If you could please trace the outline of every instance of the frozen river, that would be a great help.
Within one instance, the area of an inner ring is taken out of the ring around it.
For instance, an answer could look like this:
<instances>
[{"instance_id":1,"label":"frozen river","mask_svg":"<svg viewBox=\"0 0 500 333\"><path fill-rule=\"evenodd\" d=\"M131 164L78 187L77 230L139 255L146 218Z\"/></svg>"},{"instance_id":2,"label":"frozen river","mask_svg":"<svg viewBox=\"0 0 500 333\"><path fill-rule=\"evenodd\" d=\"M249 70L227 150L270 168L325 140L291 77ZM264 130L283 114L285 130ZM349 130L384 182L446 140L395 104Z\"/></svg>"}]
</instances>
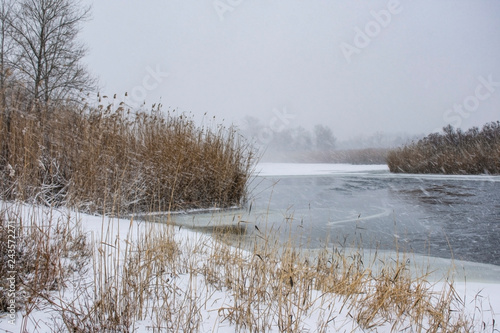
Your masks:
<instances>
[{"instance_id":1,"label":"frozen river","mask_svg":"<svg viewBox=\"0 0 500 333\"><path fill-rule=\"evenodd\" d=\"M408 252L442 258L461 260L500 266L500 176L458 176L390 174L385 166L370 166L311 164L260 164L257 168L257 176L250 185L251 197L246 210L178 216L175 223L200 227L221 223L233 224L239 220L250 226L254 225L261 230L272 229L281 231L283 239L288 238L290 228L303 247L313 248L351 246L360 240L364 249L374 249L392 251L397 247ZM254 234L256 229L249 229ZM251 206L250 215L247 209Z\"/></svg>"},{"instance_id":2,"label":"frozen river","mask_svg":"<svg viewBox=\"0 0 500 333\"><path fill-rule=\"evenodd\" d=\"M283 164L262 164L260 175L255 181L253 205L259 211L269 208L272 215L293 216L293 221L306 231L311 240L309 247L315 247L324 243L327 234L330 238L331 245L342 243L350 244L357 239L362 239L364 247L394 251L396 240L400 248L411 252L439 257L500 265L500 176L458 176L390 174L384 166L289 165ZM281 223L275 217L271 223Z\"/></svg>"}]
</instances>

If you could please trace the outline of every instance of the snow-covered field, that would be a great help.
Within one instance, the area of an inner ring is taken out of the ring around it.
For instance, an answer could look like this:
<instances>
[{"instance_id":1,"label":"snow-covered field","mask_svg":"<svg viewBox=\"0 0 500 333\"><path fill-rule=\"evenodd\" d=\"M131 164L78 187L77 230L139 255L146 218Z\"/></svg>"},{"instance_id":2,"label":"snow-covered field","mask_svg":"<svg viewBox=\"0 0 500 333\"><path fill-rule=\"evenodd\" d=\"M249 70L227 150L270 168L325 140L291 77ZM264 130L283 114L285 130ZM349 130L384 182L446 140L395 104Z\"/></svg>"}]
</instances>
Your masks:
<instances>
[{"instance_id":1,"label":"snow-covered field","mask_svg":"<svg viewBox=\"0 0 500 333\"><path fill-rule=\"evenodd\" d=\"M256 173L260 176L297 176L320 175L327 175L335 173L354 173L372 171L387 171L389 170L387 165L363 165L341 164L311 163L259 163L256 168Z\"/></svg>"},{"instance_id":2,"label":"snow-covered field","mask_svg":"<svg viewBox=\"0 0 500 333\"><path fill-rule=\"evenodd\" d=\"M171 278L174 290L170 296L181 314L185 307L196 308L196 318L188 318L173 314L172 326L161 331L186 331L186 321L192 321L191 331L199 332L246 332L245 327L238 327L229 320L232 310L242 301L235 298L235 290L225 287L217 287L217 281L210 281L210 274L201 274L207 268L204 264L208 257L221 250L220 245L210 235L194 232L185 228L173 227L168 232L173 232L173 238L180 248L185 263L183 268L175 268ZM83 233L87 235L94 250L93 258L89 258L88 269L75 272L66 287L59 291L53 291L55 304L78 307L75 301L82 296L82 290L91 290L103 275L119 279L123 278L123 265L127 255L127 248L133 244L140 244L156 233L166 232L166 227L156 224L138 221L80 214L65 210L53 210L48 214L47 209L21 205L18 209L25 220L29 220L31 215L50 216L55 219L62 218L82 228ZM301 315L300 332L389 332L393 329L391 321L371 328L361 328L352 317L353 313L341 295L327 295L319 291L311 291L311 306L306 310L295 304L290 304L291 313ZM500 321L500 284L469 280L454 283L454 288L464 307L464 315L475 324L475 330L490 332L499 331L495 323ZM26 311L17 309L14 322L7 312L0 316L0 332L22 332L23 325L27 332L52 332L61 321L59 307L41 301L26 318ZM261 164L256 168L260 176L293 175L316 175L345 172L384 171L386 166L360 166L313 164L305 165ZM132 323L131 330L135 332L157 332L151 328L158 326L154 312L161 310L162 304L158 302L161 298L145 303L145 319ZM265 332L280 332L284 324L275 318L269 323L260 323L268 328ZM261 313L272 309L256 308L247 316L254 316L258 322ZM446 280L432 285L431 289L437 292L446 287ZM117 256L119 265L105 263L106 257ZM253 256L241 250L230 248L243 258ZM220 280L233 279L229 270L225 275L219 276ZM416 331L417 327L408 327L405 331ZM251 289L251 281L247 281L247 288ZM404 326L397 326L398 331L404 329ZM103 268L112 270L104 272ZM104 255L99 260L99 254Z\"/></svg>"},{"instance_id":3,"label":"snow-covered field","mask_svg":"<svg viewBox=\"0 0 500 333\"><path fill-rule=\"evenodd\" d=\"M387 164L381 165L375 164L363 165L341 164L315 163L259 163L255 170L255 174L259 176L266 177L293 176L316 176L338 174L361 174L371 172L375 172L382 177L405 178L415 178L435 180L451 179L460 180L471 180L495 182L500 182L500 175L453 175L431 174L410 174L402 173L398 174L390 173Z\"/></svg>"},{"instance_id":4,"label":"snow-covered field","mask_svg":"<svg viewBox=\"0 0 500 333\"><path fill-rule=\"evenodd\" d=\"M205 276L179 273L175 278L175 284L179 295L191 295L199 304L198 319L199 323L196 327L196 331L203 332L235 332L236 327L224 319L221 309L227 309L234 305L235 300L231 290L213 288L209 287ZM146 222L133 222L123 219L115 219L70 213L74 222L80 224L84 231L95 243L95 249L101 249L105 240L114 240L111 245L122 250L126 248L126 241L137 241L146 234L150 227ZM461 282L454 285L456 292L461 297L466 308L475 318L478 330L483 324L487 325L487 331L492 332L493 318L498 322L500 309L500 285L469 281L465 283ZM317 297L316 307L303 322L301 327L304 331L317 332L326 314L334 314L334 320L330 322L326 332L360 332L365 331L390 332L392 324L388 323L371 330L361 329L350 316L350 311L343 307L342 297L325 298L318 292L314 292L312 297ZM27 317L23 318L25 314L24 310L17 311L14 325L7 314L3 314L0 318L0 331L5 332L22 332L22 328L25 324L28 332L52 332L58 321L58 312L51 306L41 302ZM92 286L95 276L91 268L85 275L75 274L65 290L53 292L57 304L59 298L68 302L77 299L82 285ZM209 247L211 241L209 236L184 229L175 229L175 240L187 247L198 246L204 244ZM154 325L154 318L133 322L133 332L151 332ZM203 263L203 253L198 253L196 258L190 258L198 264ZM51 212L54 217L68 215L65 211ZM433 289L438 290L445 285L444 281L434 285ZM25 211L27 215L35 213L32 207L25 207ZM277 324L268 332L280 332Z\"/></svg>"}]
</instances>

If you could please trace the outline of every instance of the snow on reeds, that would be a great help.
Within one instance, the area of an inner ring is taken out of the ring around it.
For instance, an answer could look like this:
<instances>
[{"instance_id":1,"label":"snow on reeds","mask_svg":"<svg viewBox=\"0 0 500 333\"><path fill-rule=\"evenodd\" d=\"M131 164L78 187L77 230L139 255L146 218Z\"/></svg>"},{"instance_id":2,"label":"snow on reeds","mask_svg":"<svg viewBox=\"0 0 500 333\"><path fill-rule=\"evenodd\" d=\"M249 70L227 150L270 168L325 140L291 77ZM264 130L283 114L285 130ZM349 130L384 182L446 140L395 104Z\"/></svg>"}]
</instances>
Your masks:
<instances>
[{"instance_id":1,"label":"snow on reeds","mask_svg":"<svg viewBox=\"0 0 500 333\"><path fill-rule=\"evenodd\" d=\"M48 108L38 116L9 105L10 113L0 112L0 197L6 200L18 199L37 204L71 206L87 212L106 212L115 214L136 211L170 210L216 206L221 207L241 205L245 199L246 186L254 161L253 149L232 129L218 125L197 127L191 117L173 111L165 113L159 107L148 112L131 113L121 106L115 109L111 105L104 109L102 105L95 109L61 106Z\"/></svg>"},{"instance_id":2,"label":"snow on reeds","mask_svg":"<svg viewBox=\"0 0 500 333\"><path fill-rule=\"evenodd\" d=\"M310 253L296 244L287 224L293 217L284 217L283 228L276 230L257 229L257 225L237 220L232 227L214 225L212 235L193 233L174 225L172 216L164 223L118 219L126 213L152 213L168 210L207 207L228 207L243 204L253 161L253 152L233 129L220 126L197 127L189 117L173 112L165 114L159 109L131 114L121 107L93 109L51 108L35 115L15 108L0 113L0 193L3 200L0 206L0 328L9 332L244 332L414 331L431 332L495 330L495 322L482 311L468 312L451 279L446 279L439 285L427 281L429 272L411 267L405 254L397 253L391 257L378 256L365 258L361 246L353 250L328 248ZM227 240L236 238L241 246L230 245ZM282 232L289 235L287 242L280 241ZM85 215L81 212L102 213L98 216ZM252 239L243 243L242 236Z\"/></svg>"},{"instance_id":3,"label":"snow on reeds","mask_svg":"<svg viewBox=\"0 0 500 333\"><path fill-rule=\"evenodd\" d=\"M410 265L407 254L396 253L389 257L381 255L364 258L362 249L327 249L310 252L297 247L292 235L284 242L279 241L279 232L288 234L287 223L291 217L285 219L281 230L258 230L250 223L243 224L255 232L251 233L244 228L214 227L214 235L195 233L173 225L169 218L166 224L92 216L50 208L8 203L1 206L2 238L8 220L18 228L20 252L16 253L19 270L17 295L23 297L16 304L17 318L14 326L7 325L8 313L0 315L0 327L13 332L295 332L379 331L446 332L493 331L496 323L478 306L470 312L465 311L464 298L455 290L453 280L448 276L438 284L428 281L428 271ZM230 246L227 241L245 235L252 239L243 246Z\"/></svg>"},{"instance_id":4,"label":"snow on reeds","mask_svg":"<svg viewBox=\"0 0 500 333\"><path fill-rule=\"evenodd\" d=\"M485 124L480 131L476 126L464 132L460 129L455 130L451 125L444 128L444 134L433 133L419 141L389 152L387 158L387 162L391 172L402 173L463 174L500 174L500 121Z\"/></svg>"}]
</instances>

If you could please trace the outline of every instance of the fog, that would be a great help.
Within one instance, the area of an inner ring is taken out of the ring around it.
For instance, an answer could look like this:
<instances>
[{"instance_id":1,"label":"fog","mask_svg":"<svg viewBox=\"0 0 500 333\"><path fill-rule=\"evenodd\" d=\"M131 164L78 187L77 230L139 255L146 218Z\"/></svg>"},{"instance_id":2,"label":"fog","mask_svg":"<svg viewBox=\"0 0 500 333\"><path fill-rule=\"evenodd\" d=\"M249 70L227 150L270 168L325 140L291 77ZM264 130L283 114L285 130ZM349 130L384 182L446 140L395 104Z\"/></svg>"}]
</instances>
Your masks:
<instances>
[{"instance_id":1,"label":"fog","mask_svg":"<svg viewBox=\"0 0 500 333\"><path fill-rule=\"evenodd\" d=\"M218 122L241 124L245 116L251 115L260 119L265 128L275 131L302 126L309 129L317 124L328 125L338 139L343 140L381 132L418 134L433 132L450 123L456 127L467 128L500 119L500 2L492 0L446 1L371 1L227 0L191 1L169 0L144 1L130 0L89 1L93 6L93 18L83 26L82 38L89 48L87 63L92 72L100 78L101 93L111 96L116 93L119 101L127 91L126 102L131 105L161 103L168 109L190 112L198 119L215 116Z\"/></svg>"}]
</instances>

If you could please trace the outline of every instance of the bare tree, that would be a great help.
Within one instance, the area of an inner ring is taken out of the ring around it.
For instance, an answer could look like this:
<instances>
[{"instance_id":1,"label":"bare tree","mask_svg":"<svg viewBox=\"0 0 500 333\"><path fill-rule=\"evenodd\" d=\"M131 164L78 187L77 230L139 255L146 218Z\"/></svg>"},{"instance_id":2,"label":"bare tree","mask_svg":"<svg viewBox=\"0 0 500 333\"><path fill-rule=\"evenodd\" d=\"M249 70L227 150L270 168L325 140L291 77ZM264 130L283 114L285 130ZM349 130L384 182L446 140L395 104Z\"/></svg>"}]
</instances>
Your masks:
<instances>
[{"instance_id":1,"label":"bare tree","mask_svg":"<svg viewBox=\"0 0 500 333\"><path fill-rule=\"evenodd\" d=\"M8 0L1 0L0 7L0 127L3 132L10 134L11 130L11 109L7 101L7 96L12 85L12 65L10 56L14 47L11 37L11 28L9 23L11 18L13 6L13 2ZM2 160L6 161L10 153L10 149L8 140L1 140L1 146L0 161Z\"/></svg>"},{"instance_id":2,"label":"bare tree","mask_svg":"<svg viewBox=\"0 0 500 333\"><path fill-rule=\"evenodd\" d=\"M315 125L314 130L315 139L316 147L319 150L333 150L335 147L336 139L333 134L333 133L329 126L317 124L319 125Z\"/></svg>"},{"instance_id":3,"label":"bare tree","mask_svg":"<svg viewBox=\"0 0 500 333\"><path fill-rule=\"evenodd\" d=\"M94 87L95 81L83 65L82 60L86 53L86 49L77 39L82 23L90 17L90 7L83 7L78 0L20 0L15 6L9 23L12 30L12 38L15 44L15 56L14 68L20 80L25 86L35 103L45 105L50 101L54 102L76 100L80 92L89 90Z\"/></svg>"},{"instance_id":4,"label":"bare tree","mask_svg":"<svg viewBox=\"0 0 500 333\"><path fill-rule=\"evenodd\" d=\"M11 28L9 23L11 18L13 5L12 1L5 0L1 0L0 9L0 92L1 106L7 118L9 117L6 108L7 104L6 99L6 92L9 78L12 74L11 69L12 64L9 60L13 60L9 57L13 50L13 45L11 37Z\"/></svg>"}]
</instances>

